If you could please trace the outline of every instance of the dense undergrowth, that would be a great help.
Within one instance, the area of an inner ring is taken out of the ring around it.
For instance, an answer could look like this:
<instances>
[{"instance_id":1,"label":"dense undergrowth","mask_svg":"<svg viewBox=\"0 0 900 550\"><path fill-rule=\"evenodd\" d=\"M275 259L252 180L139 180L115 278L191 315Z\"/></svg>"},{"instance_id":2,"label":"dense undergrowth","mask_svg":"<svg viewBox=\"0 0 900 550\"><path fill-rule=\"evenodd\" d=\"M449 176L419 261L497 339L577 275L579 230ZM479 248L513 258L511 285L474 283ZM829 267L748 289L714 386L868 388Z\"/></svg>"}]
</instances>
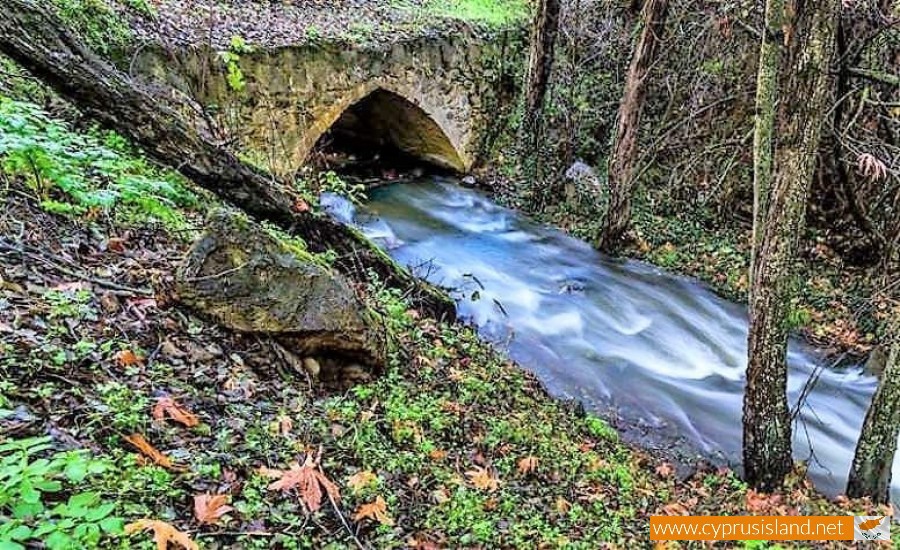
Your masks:
<instances>
[{"instance_id":1,"label":"dense undergrowth","mask_svg":"<svg viewBox=\"0 0 900 550\"><path fill-rule=\"evenodd\" d=\"M423 320L397 293L372 282L365 299L384 314L395 343L385 376L343 392L326 391L284 362L265 339L228 333L178 307L169 291L173 269L213 202L171 172L154 167L115 135L93 130L78 131L31 104L3 99L0 120L2 179L0 314L0 546L17 549L40 542L50 548L153 548L145 522L126 534L123 526L143 518L162 522L205 547L283 548L392 547L549 547L594 548L603 542L646 545L649 514L714 513L835 513L866 508L864 503L829 504L798 478L784 495L761 496L751 492L729 471L699 470L686 480L678 480L671 465L622 444L607 422L549 398L534 378L479 341L473 329ZM308 493L274 485L271 477L289 470L312 462L332 491L313 507ZM219 508L195 510L197 495L222 495ZM137 185L142 199L128 198Z\"/></svg>"},{"instance_id":2,"label":"dense undergrowth","mask_svg":"<svg viewBox=\"0 0 900 550\"><path fill-rule=\"evenodd\" d=\"M662 48L651 72L640 132L634 219L634 243L622 253L703 280L731 300L746 301L752 195L751 145L758 27L761 11L750 1L716 2L692 0L668 14ZM879 27L897 8L875 3L846 4L841 12L847 52L834 69L843 72L847 89L835 92L834 120L828 120L801 245L795 299L791 306L790 325L828 352L863 354L883 340L900 270L896 257L877 259L871 236L863 236L850 212L855 202L870 223L888 239L897 228L896 203L900 187L895 131L900 111L893 110L898 90L883 81L847 76L849 58L878 72L896 73L897 25ZM638 14L623 3L604 0L564 2L561 27L546 104L540 154L542 173L533 178L534 158L518 163L516 136L511 132L500 146L499 177L516 183L498 192L505 201L589 241L597 240L605 211L605 172L625 75L632 50ZM595 185L574 184L561 176L577 159L596 168ZM860 160L874 155L887 168L876 177L860 169Z\"/></svg>"}]
</instances>

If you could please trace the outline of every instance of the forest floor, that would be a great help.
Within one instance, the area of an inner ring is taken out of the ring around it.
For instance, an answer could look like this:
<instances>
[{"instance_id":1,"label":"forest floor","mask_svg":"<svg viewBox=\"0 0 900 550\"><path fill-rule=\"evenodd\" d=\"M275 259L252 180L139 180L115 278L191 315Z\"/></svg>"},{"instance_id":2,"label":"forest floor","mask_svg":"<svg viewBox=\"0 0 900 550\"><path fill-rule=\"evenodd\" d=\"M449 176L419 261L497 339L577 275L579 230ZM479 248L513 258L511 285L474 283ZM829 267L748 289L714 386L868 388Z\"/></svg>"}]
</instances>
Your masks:
<instances>
[{"instance_id":1,"label":"forest floor","mask_svg":"<svg viewBox=\"0 0 900 550\"><path fill-rule=\"evenodd\" d=\"M528 15L527 3L522 0L301 0L287 2L273 2L269 0L243 0L225 3L215 0L157 0L150 5L139 0L112 0L128 18L137 40L161 41L170 45L187 46L206 45L227 51L233 38L238 37L251 46L275 47L327 41L362 43L390 43L451 30L460 24L472 25L488 28L498 27Z\"/></svg>"},{"instance_id":2,"label":"forest floor","mask_svg":"<svg viewBox=\"0 0 900 550\"><path fill-rule=\"evenodd\" d=\"M797 475L783 494L763 495L750 491L730 470L695 468L685 478L668 462L623 443L605 421L549 397L534 378L481 341L470 327L434 323L408 307L398 295L373 283L364 298L387 319L395 344L384 376L344 391L329 391L296 372L263 338L230 333L197 317L177 303L169 290L174 270L215 201L172 172L152 165L118 135L58 120L35 103L0 98L0 248L0 541L28 545L40 540L51 547L153 548L150 533L123 534L123 524L148 518L164 539L190 539L208 548L469 547L649 547L648 522L651 514L843 514L874 510L864 502L828 501Z\"/></svg>"}]
</instances>

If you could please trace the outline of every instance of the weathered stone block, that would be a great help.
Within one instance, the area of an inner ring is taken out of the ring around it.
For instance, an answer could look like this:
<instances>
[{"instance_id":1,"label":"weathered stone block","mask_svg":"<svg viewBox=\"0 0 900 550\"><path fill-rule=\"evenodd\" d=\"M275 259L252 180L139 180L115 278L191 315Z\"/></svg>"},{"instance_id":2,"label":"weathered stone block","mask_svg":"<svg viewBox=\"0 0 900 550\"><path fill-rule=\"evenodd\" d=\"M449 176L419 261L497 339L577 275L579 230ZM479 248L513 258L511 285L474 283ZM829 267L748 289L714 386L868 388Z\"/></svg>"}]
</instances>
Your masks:
<instances>
[{"instance_id":1,"label":"weathered stone block","mask_svg":"<svg viewBox=\"0 0 900 550\"><path fill-rule=\"evenodd\" d=\"M301 359L313 356L331 358L322 365L330 365L332 372L321 372L323 378L339 379L341 365L358 369L362 364L372 373L382 370L385 360L386 346L382 331L376 326L377 317L363 305L345 279L317 262L302 249L279 240L263 228L236 214L221 209L212 215L205 234L193 244L177 273L176 288L180 300L202 315L232 330L274 337L280 345Z\"/></svg>"}]
</instances>

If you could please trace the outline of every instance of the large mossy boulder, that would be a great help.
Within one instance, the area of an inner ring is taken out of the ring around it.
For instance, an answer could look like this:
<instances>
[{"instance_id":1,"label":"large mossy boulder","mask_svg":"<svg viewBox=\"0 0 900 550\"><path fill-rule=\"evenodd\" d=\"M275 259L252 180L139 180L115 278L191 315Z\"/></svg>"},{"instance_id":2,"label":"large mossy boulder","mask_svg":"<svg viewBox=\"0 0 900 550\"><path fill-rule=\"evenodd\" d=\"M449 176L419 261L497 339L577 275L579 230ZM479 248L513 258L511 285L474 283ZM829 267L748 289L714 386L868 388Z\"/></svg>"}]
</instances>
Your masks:
<instances>
[{"instance_id":1,"label":"large mossy boulder","mask_svg":"<svg viewBox=\"0 0 900 550\"><path fill-rule=\"evenodd\" d=\"M375 316L359 299L346 279L329 269L302 248L277 237L269 231L238 214L219 209L212 214L205 232L192 246L177 273L176 288L179 299L200 314L232 330L272 337L282 347L307 364L315 363L326 366L321 373L322 378L341 379L344 366L357 375L362 368L369 373L381 371L385 361L386 343Z\"/></svg>"}]
</instances>

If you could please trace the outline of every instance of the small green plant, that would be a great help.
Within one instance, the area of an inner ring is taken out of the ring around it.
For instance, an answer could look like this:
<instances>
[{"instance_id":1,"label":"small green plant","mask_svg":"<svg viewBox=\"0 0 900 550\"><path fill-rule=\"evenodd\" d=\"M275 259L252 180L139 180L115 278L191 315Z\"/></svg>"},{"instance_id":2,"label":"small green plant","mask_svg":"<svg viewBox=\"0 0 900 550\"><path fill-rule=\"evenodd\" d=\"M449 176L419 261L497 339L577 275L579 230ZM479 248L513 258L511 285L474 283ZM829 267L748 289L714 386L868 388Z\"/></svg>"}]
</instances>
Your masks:
<instances>
[{"instance_id":1,"label":"small green plant","mask_svg":"<svg viewBox=\"0 0 900 550\"><path fill-rule=\"evenodd\" d=\"M306 27L305 33L307 39L314 42L319 40L323 37L321 31L316 25L310 25Z\"/></svg>"},{"instance_id":2,"label":"small green plant","mask_svg":"<svg viewBox=\"0 0 900 550\"><path fill-rule=\"evenodd\" d=\"M50 2L61 19L81 36L91 48L100 53L107 56L120 52L125 49L132 37L131 31L105 0L51 0ZM126 0L129 6L136 7L142 4L146 6L144 0Z\"/></svg>"},{"instance_id":3,"label":"small green plant","mask_svg":"<svg viewBox=\"0 0 900 550\"><path fill-rule=\"evenodd\" d=\"M791 304L789 308L785 322L788 330L797 330L809 325L812 320L812 316L809 310L801 305L797 304L795 299Z\"/></svg>"},{"instance_id":4,"label":"small green plant","mask_svg":"<svg viewBox=\"0 0 900 550\"><path fill-rule=\"evenodd\" d=\"M585 418L585 422L588 432L595 437L612 442L618 441L618 434L614 429L610 427L608 423L598 417L592 415Z\"/></svg>"},{"instance_id":5,"label":"small green plant","mask_svg":"<svg viewBox=\"0 0 900 550\"><path fill-rule=\"evenodd\" d=\"M331 170L317 173L315 177L315 189L316 193L329 192L339 195L347 199L356 204L362 204L366 200L365 191L365 186L361 184L351 184Z\"/></svg>"},{"instance_id":6,"label":"small green plant","mask_svg":"<svg viewBox=\"0 0 900 550\"><path fill-rule=\"evenodd\" d=\"M473 22L492 27L500 27L518 21L526 20L529 13L529 3L521 0L430 0L425 5L425 11L432 15Z\"/></svg>"},{"instance_id":7,"label":"small green plant","mask_svg":"<svg viewBox=\"0 0 900 550\"><path fill-rule=\"evenodd\" d=\"M64 487L79 484L89 476L103 473L111 467L107 462L92 458L86 451L53 452L50 437L13 440L0 445L0 548L14 550L40 543L46 548L59 549L97 547L103 535L113 535L122 532L123 519L114 516L115 502L104 501L97 492L83 492L71 494L64 499Z\"/></svg>"},{"instance_id":8,"label":"small green plant","mask_svg":"<svg viewBox=\"0 0 900 550\"><path fill-rule=\"evenodd\" d=\"M126 141L120 135L110 132L76 133L62 123L49 117L39 106L29 102L14 101L0 95L0 170L12 176L22 178L38 195L45 210L78 217L97 210L120 213L138 223L157 219L170 227L183 228L186 224L177 207L193 206L197 202L179 176L156 168L130 150Z\"/></svg>"},{"instance_id":9,"label":"small green plant","mask_svg":"<svg viewBox=\"0 0 900 550\"><path fill-rule=\"evenodd\" d=\"M155 10L151 4L149 4L147 0L122 0L123 3L128 7L134 10L140 14L148 17L153 16L156 14Z\"/></svg>"},{"instance_id":10,"label":"small green plant","mask_svg":"<svg viewBox=\"0 0 900 550\"><path fill-rule=\"evenodd\" d=\"M224 63L226 71L226 80L231 90L238 93L243 92L246 86L246 81L240 66L241 55L252 52L252 47L248 45L242 37L238 36L233 36L230 41L228 50L219 52L219 58Z\"/></svg>"},{"instance_id":11,"label":"small green plant","mask_svg":"<svg viewBox=\"0 0 900 550\"><path fill-rule=\"evenodd\" d=\"M143 429L147 420L146 412L150 407L150 402L147 397L137 392L128 386L117 382L109 382L97 386L96 390L101 402L97 407L97 414L92 416L92 421L100 425L109 425L113 428L122 432L130 432Z\"/></svg>"},{"instance_id":12,"label":"small green plant","mask_svg":"<svg viewBox=\"0 0 900 550\"><path fill-rule=\"evenodd\" d=\"M352 23L344 35L349 41L360 43L367 42L373 35L375 31L374 25L370 23Z\"/></svg>"}]
</instances>

